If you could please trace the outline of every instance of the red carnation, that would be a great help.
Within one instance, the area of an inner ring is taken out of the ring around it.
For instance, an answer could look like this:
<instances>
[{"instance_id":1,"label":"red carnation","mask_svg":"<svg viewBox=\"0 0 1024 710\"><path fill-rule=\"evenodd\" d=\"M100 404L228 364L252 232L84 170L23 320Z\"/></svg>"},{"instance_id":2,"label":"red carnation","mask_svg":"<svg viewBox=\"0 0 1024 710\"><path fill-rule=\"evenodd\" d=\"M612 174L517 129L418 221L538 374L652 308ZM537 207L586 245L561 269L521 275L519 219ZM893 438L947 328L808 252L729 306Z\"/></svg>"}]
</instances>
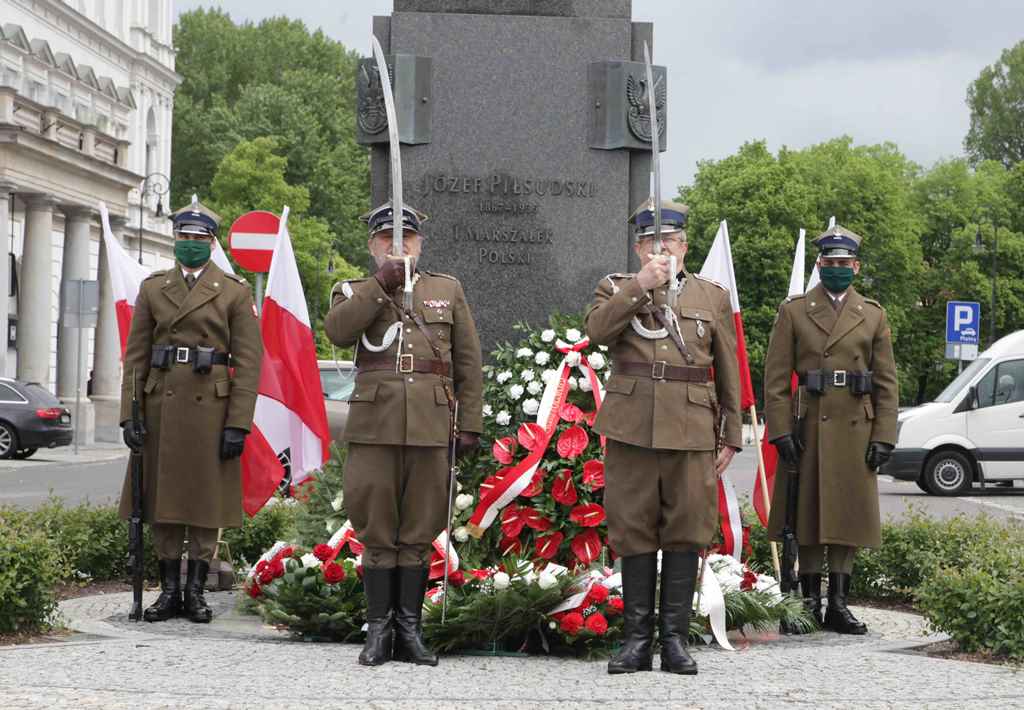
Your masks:
<instances>
[{"instance_id":1,"label":"red carnation","mask_svg":"<svg viewBox=\"0 0 1024 710\"><path fill-rule=\"evenodd\" d=\"M249 588L248 593L251 598L256 599L260 597L262 593L261 587L257 583L253 582Z\"/></svg>"},{"instance_id":2,"label":"red carnation","mask_svg":"<svg viewBox=\"0 0 1024 710\"><path fill-rule=\"evenodd\" d=\"M453 572L449 572L448 580L450 584L456 587L460 587L464 585L466 581L464 574L461 570L456 570Z\"/></svg>"},{"instance_id":3,"label":"red carnation","mask_svg":"<svg viewBox=\"0 0 1024 710\"><path fill-rule=\"evenodd\" d=\"M575 612L571 612L562 617L559 624L562 631L570 635L576 635L582 628L584 624L584 620L582 614Z\"/></svg>"},{"instance_id":4,"label":"red carnation","mask_svg":"<svg viewBox=\"0 0 1024 710\"><path fill-rule=\"evenodd\" d=\"M270 584L275 578L270 568L266 568L257 575L257 576L260 583L265 584Z\"/></svg>"},{"instance_id":5,"label":"red carnation","mask_svg":"<svg viewBox=\"0 0 1024 710\"><path fill-rule=\"evenodd\" d=\"M267 570L272 574L273 578L277 578L283 576L285 572L285 568L283 562L280 560L276 560L268 566Z\"/></svg>"},{"instance_id":6,"label":"red carnation","mask_svg":"<svg viewBox=\"0 0 1024 710\"><path fill-rule=\"evenodd\" d=\"M602 489L605 485L605 470L603 462L593 459L583 464L583 470L582 483L590 487L591 490Z\"/></svg>"},{"instance_id":7,"label":"red carnation","mask_svg":"<svg viewBox=\"0 0 1024 710\"><path fill-rule=\"evenodd\" d=\"M275 558L279 560L287 557L291 557L294 553L294 547L288 546L281 550L281 552Z\"/></svg>"},{"instance_id":8,"label":"red carnation","mask_svg":"<svg viewBox=\"0 0 1024 710\"><path fill-rule=\"evenodd\" d=\"M624 611L624 603L622 597L613 597L608 600L607 609L608 616L620 614Z\"/></svg>"},{"instance_id":9,"label":"red carnation","mask_svg":"<svg viewBox=\"0 0 1024 710\"><path fill-rule=\"evenodd\" d=\"M572 522L583 527L595 527L601 524L605 520L606 516L604 509L599 503L590 503L577 506L572 509L569 517Z\"/></svg>"},{"instance_id":10,"label":"red carnation","mask_svg":"<svg viewBox=\"0 0 1024 710\"><path fill-rule=\"evenodd\" d=\"M333 554L333 548L326 544L318 544L313 547L312 553L319 561L324 561L330 558Z\"/></svg>"},{"instance_id":11,"label":"red carnation","mask_svg":"<svg viewBox=\"0 0 1024 710\"><path fill-rule=\"evenodd\" d=\"M609 598L609 590L602 584L597 583L593 584L588 592L587 598L596 605L604 603Z\"/></svg>"},{"instance_id":12,"label":"red carnation","mask_svg":"<svg viewBox=\"0 0 1024 710\"><path fill-rule=\"evenodd\" d=\"M560 532L556 532L551 534L538 537L535 544L536 553L539 558L549 560L555 556L564 539L564 535Z\"/></svg>"},{"instance_id":13,"label":"red carnation","mask_svg":"<svg viewBox=\"0 0 1024 710\"><path fill-rule=\"evenodd\" d=\"M329 584L334 584L340 582L345 579L345 572L343 567L337 563L331 562L324 566L323 571L325 581Z\"/></svg>"},{"instance_id":14,"label":"red carnation","mask_svg":"<svg viewBox=\"0 0 1024 710\"><path fill-rule=\"evenodd\" d=\"M757 577L756 573L748 569L745 569L743 577L740 584L741 591L749 591L755 588Z\"/></svg>"},{"instance_id":15,"label":"red carnation","mask_svg":"<svg viewBox=\"0 0 1024 710\"><path fill-rule=\"evenodd\" d=\"M578 457L587 447L589 442L589 438L585 430L577 424L566 429L559 437L556 446L559 455L564 458L572 459Z\"/></svg>"},{"instance_id":16,"label":"red carnation","mask_svg":"<svg viewBox=\"0 0 1024 710\"><path fill-rule=\"evenodd\" d=\"M578 498L573 479L573 471L570 469L563 469L557 474L552 488L551 495L557 502L567 506L573 505L577 502Z\"/></svg>"},{"instance_id":17,"label":"red carnation","mask_svg":"<svg viewBox=\"0 0 1024 710\"><path fill-rule=\"evenodd\" d=\"M513 456L516 446L516 442L510 437L504 437L495 441L492 447L492 453L495 459L500 463L504 465L510 464L513 460Z\"/></svg>"},{"instance_id":18,"label":"red carnation","mask_svg":"<svg viewBox=\"0 0 1024 710\"><path fill-rule=\"evenodd\" d=\"M585 626L588 630L598 635L604 635L608 629L608 621L600 611L592 614L586 619Z\"/></svg>"},{"instance_id":19,"label":"red carnation","mask_svg":"<svg viewBox=\"0 0 1024 710\"><path fill-rule=\"evenodd\" d=\"M260 559L255 566L255 573L258 574L264 571L268 565L268 561Z\"/></svg>"}]
</instances>

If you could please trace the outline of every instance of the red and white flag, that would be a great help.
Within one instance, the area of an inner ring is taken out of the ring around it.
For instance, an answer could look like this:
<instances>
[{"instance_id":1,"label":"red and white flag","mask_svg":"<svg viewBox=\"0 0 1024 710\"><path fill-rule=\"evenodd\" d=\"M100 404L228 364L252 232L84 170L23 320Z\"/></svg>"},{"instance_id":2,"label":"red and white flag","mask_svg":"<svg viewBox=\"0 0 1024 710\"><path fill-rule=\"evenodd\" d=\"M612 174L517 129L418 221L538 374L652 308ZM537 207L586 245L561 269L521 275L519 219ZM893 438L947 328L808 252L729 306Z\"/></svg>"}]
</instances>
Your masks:
<instances>
[{"instance_id":1,"label":"red and white flag","mask_svg":"<svg viewBox=\"0 0 1024 710\"><path fill-rule=\"evenodd\" d=\"M288 207L284 207L277 241L272 259L262 311L261 328L264 352L253 426L242 456L243 504L248 515L255 515L273 494L285 474L280 457L286 456L290 464L293 486L300 484L328 460L330 440L315 343L307 306L287 226Z\"/></svg>"},{"instance_id":2,"label":"red and white flag","mask_svg":"<svg viewBox=\"0 0 1024 710\"><path fill-rule=\"evenodd\" d=\"M736 334L736 353L738 362L741 391L741 409L746 410L753 406L755 402L744 332L727 223L723 219L699 275L714 281L728 289ZM735 490L727 471L719 479L718 487L719 509L723 534L723 546L725 553L741 560L743 541L742 520Z\"/></svg>"},{"instance_id":3,"label":"red and white flag","mask_svg":"<svg viewBox=\"0 0 1024 710\"><path fill-rule=\"evenodd\" d=\"M104 202L98 205L101 219L103 242L106 254L107 270L110 279L120 340L121 355L123 360L135 304L141 283L150 273L149 269L130 256L114 235L110 227L108 210Z\"/></svg>"}]
</instances>

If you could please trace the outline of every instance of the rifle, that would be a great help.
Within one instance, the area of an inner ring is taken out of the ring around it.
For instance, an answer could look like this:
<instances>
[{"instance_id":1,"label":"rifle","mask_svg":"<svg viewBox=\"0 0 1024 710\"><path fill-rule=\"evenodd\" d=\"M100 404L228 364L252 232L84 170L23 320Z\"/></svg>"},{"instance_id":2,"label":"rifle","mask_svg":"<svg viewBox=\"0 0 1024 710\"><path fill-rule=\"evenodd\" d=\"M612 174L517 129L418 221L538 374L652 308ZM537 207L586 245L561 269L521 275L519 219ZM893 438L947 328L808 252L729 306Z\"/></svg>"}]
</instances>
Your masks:
<instances>
[{"instance_id":1,"label":"rifle","mask_svg":"<svg viewBox=\"0 0 1024 710\"><path fill-rule=\"evenodd\" d=\"M129 546L128 569L132 579L133 602L129 618L134 621L141 621L143 616L142 603L144 554L143 537L143 452L141 447L132 447L130 457L132 504L132 510L129 522ZM133 370L133 381L130 425L141 440L144 429L140 411L140 404L137 391L138 381Z\"/></svg>"},{"instance_id":2,"label":"rifle","mask_svg":"<svg viewBox=\"0 0 1024 710\"><path fill-rule=\"evenodd\" d=\"M447 600L449 573L450 566L449 562L451 549L451 525L453 502L456 480L458 472L457 459L458 429L458 402L456 398L451 409L450 438L448 453L449 470L447 515L446 520L446 532L443 586L442 587L442 612L441 623L444 624L446 620Z\"/></svg>"},{"instance_id":3,"label":"rifle","mask_svg":"<svg viewBox=\"0 0 1024 710\"><path fill-rule=\"evenodd\" d=\"M797 524L797 510L799 498L799 460L795 466L787 466L786 513L781 534L782 538L782 550L781 573L779 583L781 593L799 596L799 579L797 571L799 548L796 532ZM801 422L800 411L802 388L798 388L796 413L793 418L793 436L798 452L802 451ZM793 633L784 624L780 629L784 633Z\"/></svg>"}]
</instances>

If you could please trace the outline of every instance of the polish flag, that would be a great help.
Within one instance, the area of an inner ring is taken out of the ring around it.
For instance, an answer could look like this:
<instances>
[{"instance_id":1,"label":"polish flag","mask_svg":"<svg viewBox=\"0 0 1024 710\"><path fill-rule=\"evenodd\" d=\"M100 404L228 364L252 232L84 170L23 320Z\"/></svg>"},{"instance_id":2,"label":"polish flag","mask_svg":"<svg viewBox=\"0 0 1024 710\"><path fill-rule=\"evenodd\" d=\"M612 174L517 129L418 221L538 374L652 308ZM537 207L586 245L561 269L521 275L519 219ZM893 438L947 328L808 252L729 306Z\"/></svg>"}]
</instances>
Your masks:
<instances>
[{"instance_id":1,"label":"polish flag","mask_svg":"<svg viewBox=\"0 0 1024 710\"><path fill-rule=\"evenodd\" d=\"M789 287L787 296L791 297L804 293L805 230L800 228L798 240L793 257ZM765 428L761 443L762 457L767 488L767 497L770 503L773 493L775 476L778 460L777 448L769 442L769 433ZM761 478L758 474L755 479L752 497L753 505L762 524L767 528L768 522L768 511L765 506L765 496L762 492L761 485ZM795 390L797 386L796 374L794 372L792 380L792 389ZM816 266L810 280L815 280L817 272ZM814 286L809 284L807 290Z\"/></svg>"},{"instance_id":2,"label":"polish flag","mask_svg":"<svg viewBox=\"0 0 1024 710\"><path fill-rule=\"evenodd\" d=\"M328 460L330 441L314 338L306 302L287 226L288 207L284 207L267 283L261 318L261 328L264 352L253 426L242 456L243 494L244 510L251 516L256 514L273 494L283 478L282 456L287 456L290 465L293 485L299 485Z\"/></svg>"},{"instance_id":3,"label":"polish flag","mask_svg":"<svg viewBox=\"0 0 1024 710\"><path fill-rule=\"evenodd\" d=\"M728 289L735 326L741 393L741 409L745 410L753 407L755 403L744 332L727 224L723 219L699 275L714 281ZM726 471L719 479L718 486L719 509L723 534L723 547L725 552L740 561L742 553L743 539L742 521L737 497L730 477Z\"/></svg>"}]
</instances>

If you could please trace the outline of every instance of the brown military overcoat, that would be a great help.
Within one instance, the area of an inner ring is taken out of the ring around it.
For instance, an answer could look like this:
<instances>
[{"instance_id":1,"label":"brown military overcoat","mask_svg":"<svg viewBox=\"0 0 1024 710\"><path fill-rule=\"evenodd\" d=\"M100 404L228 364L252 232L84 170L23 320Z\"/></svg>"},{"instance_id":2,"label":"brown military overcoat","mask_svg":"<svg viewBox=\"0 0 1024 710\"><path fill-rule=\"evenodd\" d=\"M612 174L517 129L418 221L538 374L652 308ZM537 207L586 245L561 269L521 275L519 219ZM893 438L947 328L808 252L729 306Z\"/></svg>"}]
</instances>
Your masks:
<instances>
[{"instance_id":1,"label":"brown military overcoat","mask_svg":"<svg viewBox=\"0 0 1024 710\"><path fill-rule=\"evenodd\" d=\"M449 412L444 380L439 374L423 373L400 374L394 371L374 371L358 372L342 441L367 444L419 446L446 446L449 442ZM482 433L482 361L480 340L460 282L453 277L419 270L413 293L413 310L420 314L445 362L450 363L455 396L459 404L459 430L468 432ZM334 344L345 347L358 346L357 367L361 355L396 357L399 351L414 358L436 359L433 350L418 326L401 311L375 278L371 277L336 285L332 295L332 307L325 321L325 331ZM372 353L361 341L364 334L371 345L380 347L389 328L401 320L401 332L386 350Z\"/></svg>"},{"instance_id":2,"label":"brown military overcoat","mask_svg":"<svg viewBox=\"0 0 1024 710\"><path fill-rule=\"evenodd\" d=\"M606 396L594 426L595 430L614 440L647 448L696 451L712 451L715 447L716 433L715 412L718 408L725 416L723 443L738 449L742 447L741 423L739 410L740 394L735 328L728 291L714 282L692 275L687 278L677 301L676 311L685 344L694 361L688 364L670 338L653 340L640 336L630 325L633 317L650 308L652 300L631 274L612 274L601 281L596 290L595 299L586 316L586 329L593 345L608 345L613 374L605 384ZM652 363L663 360L669 365L714 368L714 382L691 383L615 374L615 362ZM653 305L660 306L665 303L666 289L661 287L655 291ZM651 331L660 328L649 315L642 316L642 323Z\"/></svg>"},{"instance_id":3,"label":"brown military overcoat","mask_svg":"<svg viewBox=\"0 0 1024 710\"><path fill-rule=\"evenodd\" d=\"M210 261L190 292L179 267L157 272L143 281L136 301L124 362L121 398L121 422L130 419L134 376L147 430L144 452L144 518L147 523L178 523L213 528L241 526L242 518L240 460L223 461L219 458L221 433L226 426L250 431L256 399L262 355L261 333L250 288L243 278L226 274ZM209 374L196 374L190 364L172 364L167 371L149 367L153 345L206 346L231 355L231 367L215 364ZM131 477L126 475L120 503L120 516L127 518L131 511Z\"/></svg>"},{"instance_id":4,"label":"brown military overcoat","mask_svg":"<svg viewBox=\"0 0 1024 710\"><path fill-rule=\"evenodd\" d=\"M792 297L781 305L771 336L765 363L765 406L769 439L793 431L793 414L798 407L801 419L800 437L806 447L801 460L796 534L800 545L828 544L873 547L880 545L880 523L877 477L865 464L865 451L872 440L895 445L898 404L898 385L889 325L883 307L850 287L838 314L821 284L802 296ZM827 387L823 395L808 394L802 386L795 398L791 393L791 374L817 370L873 371L873 393L854 397L849 389ZM786 510L787 468L780 463L776 475L769 529L772 538L779 541Z\"/></svg>"}]
</instances>

